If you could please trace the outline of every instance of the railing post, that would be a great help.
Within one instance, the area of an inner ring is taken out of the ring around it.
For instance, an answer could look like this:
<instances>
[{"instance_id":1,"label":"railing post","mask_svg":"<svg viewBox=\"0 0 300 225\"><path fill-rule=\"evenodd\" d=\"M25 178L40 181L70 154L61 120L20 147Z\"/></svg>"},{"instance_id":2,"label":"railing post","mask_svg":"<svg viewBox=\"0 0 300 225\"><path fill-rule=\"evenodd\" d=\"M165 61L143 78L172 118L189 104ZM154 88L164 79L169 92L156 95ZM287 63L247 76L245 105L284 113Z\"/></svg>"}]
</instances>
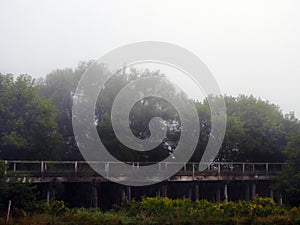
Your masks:
<instances>
[{"instance_id":1,"label":"railing post","mask_svg":"<svg viewBox=\"0 0 300 225\"><path fill-rule=\"evenodd\" d=\"M219 162L218 164L218 178L220 178L221 174L221 166Z\"/></svg>"},{"instance_id":2,"label":"railing post","mask_svg":"<svg viewBox=\"0 0 300 225\"><path fill-rule=\"evenodd\" d=\"M108 180L109 176L109 162L106 162L105 165L106 177Z\"/></svg>"},{"instance_id":3,"label":"railing post","mask_svg":"<svg viewBox=\"0 0 300 225\"><path fill-rule=\"evenodd\" d=\"M195 164L193 162L192 167L192 177L194 181L195 178Z\"/></svg>"},{"instance_id":4,"label":"railing post","mask_svg":"<svg viewBox=\"0 0 300 225\"><path fill-rule=\"evenodd\" d=\"M242 173L244 177L245 174L245 163L242 163Z\"/></svg>"},{"instance_id":5,"label":"railing post","mask_svg":"<svg viewBox=\"0 0 300 225\"><path fill-rule=\"evenodd\" d=\"M41 175L43 178L44 170L44 161L41 161Z\"/></svg>"},{"instance_id":6,"label":"railing post","mask_svg":"<svg viewBox=\"0 0 300 225\"><path fill-rule=\"evenodd\" d=\"M266 164L266 176L268 176L269 172L269 166L267 162Z\"/></svg>"},{"instance_id":7,"label":"railing post","mask_svg":"<svg viewBox=\"0 0 300 225\"><path fill-rule=\"evenodd\" d=\"M77 178L78 164L77 160L76 162L75 160L74 165L75 178Z\"/></svg>"},{"instance_id":8,"label":"railing post","mask_svg":"<svg viewBox=\"0 0 300 225\"><path fill-rule=\"evenodd\" d=\"M16 162L14 162L13 167L13 172L16 172Z\"/></svg>"}]
</instances>

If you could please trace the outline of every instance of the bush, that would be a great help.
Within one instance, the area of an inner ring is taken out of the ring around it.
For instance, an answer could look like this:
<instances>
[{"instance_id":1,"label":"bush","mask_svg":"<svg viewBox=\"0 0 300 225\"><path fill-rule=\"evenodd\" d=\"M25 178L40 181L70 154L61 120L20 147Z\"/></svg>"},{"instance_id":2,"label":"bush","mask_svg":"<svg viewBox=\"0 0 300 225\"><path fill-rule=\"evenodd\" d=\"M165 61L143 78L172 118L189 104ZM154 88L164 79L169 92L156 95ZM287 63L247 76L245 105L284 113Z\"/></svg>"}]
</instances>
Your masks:
<instances>
[{"instance_id":1,"label":"bush","mask_svg":"<svg viewBox=\"0 0 300 225\"><path fill-rule=\"evenodd\" d=\"M158 197L154 198L143 197L141 201L123 202L120 209L107 212L103 212L97 209L86 209L80 208L69 210L62 201L54 201L52 205L43 204L49 208L45 211L48 214L38 214L31 217L21 216L12 223L21 225L25 224L44 225L54 224L59 225L121 225L159 225L163 224L168 225L221 225L226 224L230 225L234 224L239 225L263 225L274 224L278 225L289 224L300 224L300 207L295 207L288 210L276 204L272 199L256 196L253 201L223 202L211 203L206 200L194 201L194 202L189 199L171 199ZM44 218L42 221L36 218Z\"/></svg>"}]
</instances>

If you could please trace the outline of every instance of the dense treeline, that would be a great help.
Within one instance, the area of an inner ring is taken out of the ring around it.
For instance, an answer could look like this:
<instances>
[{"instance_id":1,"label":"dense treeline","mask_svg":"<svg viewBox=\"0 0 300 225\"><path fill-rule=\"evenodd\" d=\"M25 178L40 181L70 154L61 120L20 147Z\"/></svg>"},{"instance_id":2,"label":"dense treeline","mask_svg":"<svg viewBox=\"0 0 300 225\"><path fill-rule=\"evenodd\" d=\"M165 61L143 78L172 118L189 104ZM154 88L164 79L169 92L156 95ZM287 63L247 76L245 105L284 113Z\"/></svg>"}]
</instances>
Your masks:
<instances>
[{"instance_id":1,"label":"dense treeline","mask_svg":"<svg viewBox=\"0 0 300 225\"><path fill-rule=\"evenodd\" d=\"M74 138L72 126L72 105L75 89L83 73L92 62L81 62L76 69L59 69L52 72L43 79L36 80L28 75L22 75L15 77L9 74L0 74L0 159L61 160L82 160ZM278 189L285 189L285 195L291 198L290 193L299 193L300 187L299 176L300 142L300 123L292 112L284 115L278 106L251 96L240 95L236 97L224 96L227 109L227 127L224 141L215 161L248 161L255 162L259 161L280 162L289 160L291 166L282 173L284 182L277 186ZM143 153L131 151L119 142L113 131L110 119L110 111L114 98L125 85L134 80L149 76L165 76L157 72L152 72L147 70L141 71L134 69L126 69L115 73L101 92L96 106L95 121L100 137L111 153L120 160L147 161L155 161L160 160L171 154L177 143L180 136L180 119L174 107L162 99L152 98L144 99L136 104L132 110L129 118L132 131L136 136L142 139L149 137L150 133L148 126L149 120L155 116L161 117L168 128L167 137L154 151ZM200 160L210 135L210 111L208 100L194 101L200 120L200 134L198 144L194 154L190 160L195 162ZM179 92L169 83L155 85L164 85L166 93L174 98L183 98L183 93ZM105 66L100 65L98 71L107 73ZM213 101L219 101L219 96L208 96ZM287 179L293 179L295 190L288 185L293 181Z\"/></svg>"},{"instance_id":2,"label":"dense treeline","mask_svg":"<svg viewBox=\"0 0 300 225\"><path fill-rule=\"evenodd\" d=\"M0 74L0 120L1 124L0 137L0 155L2 159L57 159L80 160L81 156L79 152L74 138L71 120L72 114L72 103L75 89L82 75L91 62L81 62L76 69L59 69L52 72L44 79L35 80L28 75L21 75L14 79L12 75L6 75ZM285 149L292 146L291 141L295 142L300 131L300 125L293 113L284 115L278 106L251 96L241 95L237 97L225 96L225 100L227 108L227 128L225 138L219 154L216 161L283 161L288 158ZM146 138L150 135L148 125L149 120L154 116L162 117L169 129L165 140L156 154L148 155L130 155L130 153L118 157L125 160L159 160L160 156L166 154L165 147L170 145L175 148L180 134L180 120L174 108L167 102L160 99L149 98L136 104L131 113L130 122L133 133L140 138ZM110 110L114 99L120 90L128 83L143 76L164 76L158 72L140 71L132 69L126 73L122 71L113 76L109 83L101 92L95 113L99 134L113 154L125 154L117 149L126 149L115 137L110 120ZM199 161L207 142L210 132L210 112L209 105L207 100L194 102L198 111L201 129L198 146L191 161ZM167 93L176 97L181 97L171 85L165 84ZM218 97L211 97L214 101L218 101Z\"/></svg>"}]
</instances>

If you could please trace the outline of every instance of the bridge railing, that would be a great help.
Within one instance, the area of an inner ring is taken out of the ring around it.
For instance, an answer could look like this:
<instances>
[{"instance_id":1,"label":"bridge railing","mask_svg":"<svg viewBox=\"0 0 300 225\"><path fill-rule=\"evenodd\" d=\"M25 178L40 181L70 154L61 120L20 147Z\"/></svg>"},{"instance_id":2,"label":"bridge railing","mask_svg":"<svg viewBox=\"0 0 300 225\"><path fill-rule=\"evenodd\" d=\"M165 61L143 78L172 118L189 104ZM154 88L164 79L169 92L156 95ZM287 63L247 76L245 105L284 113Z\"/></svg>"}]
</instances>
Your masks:
<instances>
[{"instance_id":1,"label":"bridge railing","mask_svg":"<svg viewBox=\"0 0 300 225\"><path fill-rule=\"evenodd\" d=\"M95 177L99 176L91 167L90 165L94 164L106 172L106 178L110 178L110 170L117 167L122 169L122 163L112 162L92 161L88 162L84 161L5 161L7 168L6 172L9 176L22 177L71 177L75 178L86 177ZM203 171L199 171L199 163L160 162L156 164L158 171L164 172L179 164L182 165L182 169L175 175L182 176L190 176L194 177L199 176L216 176L220 177L227 176L273 176L285 166L288 164L284 163L263 162L259 163L247 162L219 162L207 163L207 168ZM143 162L128 162L127 164L131 165L133 170L138 170L140 167L155 163ZM120 170L120 176L126 176L126 172L130 173L130 171Z\"/></svg>"}]
</instances>

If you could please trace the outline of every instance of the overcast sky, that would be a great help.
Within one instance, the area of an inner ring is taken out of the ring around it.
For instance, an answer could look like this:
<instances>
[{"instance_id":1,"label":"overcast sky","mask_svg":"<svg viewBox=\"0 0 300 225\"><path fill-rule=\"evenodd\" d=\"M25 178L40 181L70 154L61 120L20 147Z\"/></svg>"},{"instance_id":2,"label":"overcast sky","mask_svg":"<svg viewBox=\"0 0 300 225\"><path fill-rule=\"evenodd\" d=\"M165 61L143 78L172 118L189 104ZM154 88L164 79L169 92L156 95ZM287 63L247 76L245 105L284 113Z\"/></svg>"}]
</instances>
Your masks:
<instances>
[{"instance_id":1,"label":"overcast sky","mask_svg":"<svg viewBox=\"0 0 300 225\"><path fill-rule=\"evenodd\" d=\"M149 0L92 1L86 0L77 1L39 0L2 0L0 4L0 72L18 74L27 73L35 77L43 77L56 68L75 67L80 60L97 59L114 48L133 42L149 40L169 42L183 47L196 54L209 68L215 77L223 93L230 95L251 94L279 105L284 112L295 111L299 119L300 115L300 1L252 0L247 1L237 0L201 1Z\"/></svg>"}]
</instances>

